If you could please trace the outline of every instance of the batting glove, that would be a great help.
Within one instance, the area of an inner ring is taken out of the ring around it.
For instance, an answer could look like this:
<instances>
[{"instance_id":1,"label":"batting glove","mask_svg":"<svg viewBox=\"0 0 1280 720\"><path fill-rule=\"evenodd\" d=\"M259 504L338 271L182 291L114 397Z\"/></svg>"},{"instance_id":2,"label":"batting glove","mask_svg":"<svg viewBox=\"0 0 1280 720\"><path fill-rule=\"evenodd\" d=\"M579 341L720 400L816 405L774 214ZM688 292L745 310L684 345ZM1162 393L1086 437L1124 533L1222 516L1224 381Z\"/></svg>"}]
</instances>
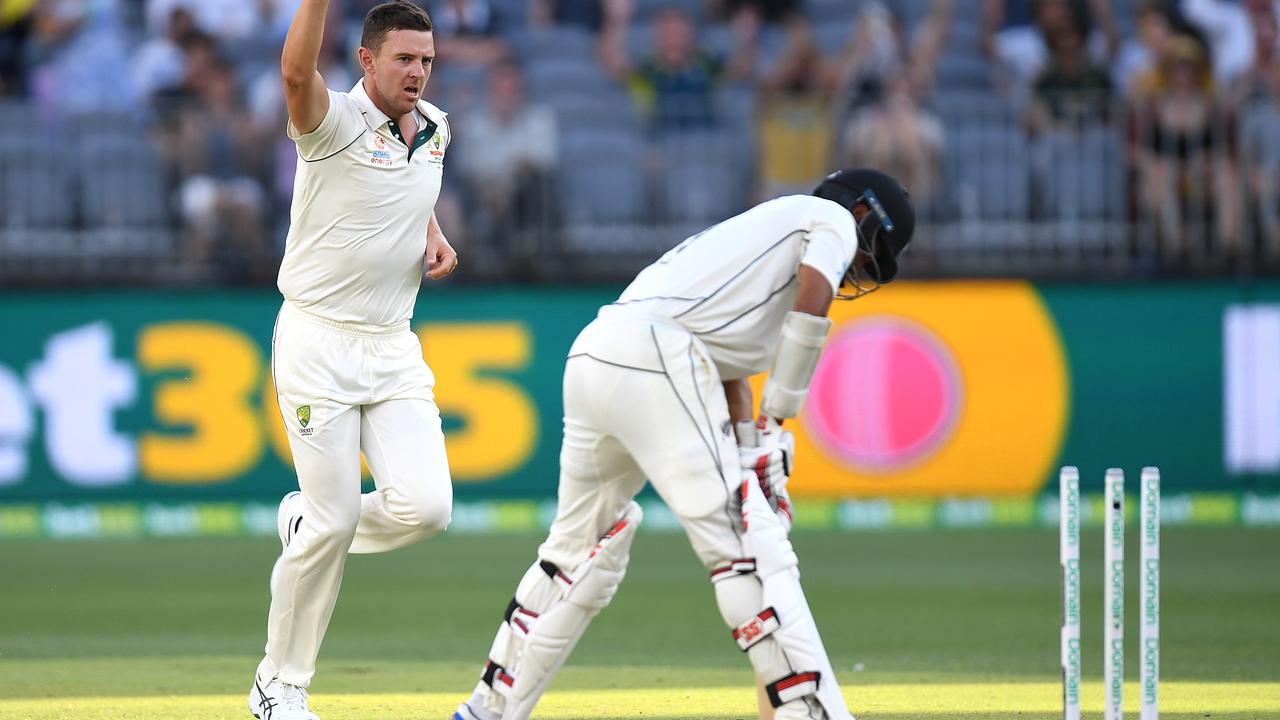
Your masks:
<instances>
[{"instance_id":1,"label":"batting glove","mask_svg":"<svg viewBox=\"0 0 1280 720\"><path fill-rule=\"evenodd\" d=\"M739 458L744 477L755 479L764 495L789 531L793 521L792 505L786 488L790 474L795 451L795 441L792 433L781 429L774 420L762 417L753 427L755 433L748 431L744 424L737 428L739 443Z\"/></svg>"}]
</instances>

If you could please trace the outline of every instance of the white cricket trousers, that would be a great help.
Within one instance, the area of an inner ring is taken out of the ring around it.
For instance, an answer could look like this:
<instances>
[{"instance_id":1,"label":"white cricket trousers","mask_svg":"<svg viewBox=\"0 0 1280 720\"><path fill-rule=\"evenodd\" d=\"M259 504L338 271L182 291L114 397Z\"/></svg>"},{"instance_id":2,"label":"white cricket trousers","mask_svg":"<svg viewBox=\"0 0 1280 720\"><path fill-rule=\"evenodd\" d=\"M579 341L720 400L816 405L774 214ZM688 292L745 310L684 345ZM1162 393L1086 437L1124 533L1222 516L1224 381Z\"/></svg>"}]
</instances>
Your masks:
<instances>
[{"instance_id":1,"label":"white cricket trousers","mask_svg":"<svg viewBox=\"0 0 1280 720\"><path fill-rule=\"evenodd\" d=\"M736 443L722 383L703 343L682 327L650 319L611 315L596 320L582 331L569 354L564 377L564 425L557 515L538 556L563 568L572 568L582 561L648 479L684 527L697 556L710 569L744 556L738 516L737 525L730 504L730 488L737 489L741 477Z\"/></svg>"},{"instance_id":2,"label":"white cricket trousers","mask_svg":"<svg viewBox=\"0 0 1280 720\"><path fill-rule=\"evenodd\" d=\"M273 569L266 655L258 671L264 677L306 687L314 674L316 658L337 598L347 554L384 552L405 546L445 530L451 515L452 491L439 412L433 396L434 377L423 359L420 343L407 322L389 327L334 322L304 312L286 301L279 315L273 342L273 375L302 495L302 522ZM376 490L361 494L361 451L373 476Z\"/></svg>"}]
</instances>

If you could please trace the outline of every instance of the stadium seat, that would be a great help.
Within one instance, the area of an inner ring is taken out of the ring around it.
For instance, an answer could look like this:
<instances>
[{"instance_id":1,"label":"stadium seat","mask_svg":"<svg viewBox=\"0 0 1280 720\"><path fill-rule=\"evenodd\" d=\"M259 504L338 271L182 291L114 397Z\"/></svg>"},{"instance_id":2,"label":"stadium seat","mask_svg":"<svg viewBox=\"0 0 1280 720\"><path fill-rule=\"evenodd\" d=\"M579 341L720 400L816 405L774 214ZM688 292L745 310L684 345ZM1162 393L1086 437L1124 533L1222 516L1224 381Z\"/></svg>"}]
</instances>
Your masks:
<instances>
[{"instance_id":1,"label":"stadium seat","mask_svg":"<svg viewBox=\"0 0 1280 720\"><path fill-rule=\"evenodd\" d=\"M515 31L507 34L520 57L536 59L536 65L549 60L567 59L593 62L595 50L595 38L586 30L574 27L560 26L554 26L543 29Z\"/></svg>"},{"instance_id":2,"label":"stadium seat","mask_svg":"<svg viewBox=\"0 0 1280 720\"><path fill-rule=\"evenodd\" d=\"M169 221L168 201L169 194L166 189L161 164L152 147L143 140L139 139L134 141L86 148L81 154L82 162L76 177L85 225L91 228L143 228L165 226Z\"/></svg>"},{"instance_id":3,"label":"stadium seat","mask_svg":"<svg viewBox=\"0 0 1280 720\"><path fill-rule=\"evenodd\" d=\"M676 222L691 222L705 225L719 221L744 210L746 197L743 175L730 164L696 159L669 162L664 170L661 181L663 210L668 220Z\"/></svg>"},{"instance_id":4,"label":"stadium seat","mask_svg":"<svg viewBox=\"0 0 1280 720\"><path fill-rule=\"evenodd\" d=\"M637 135L623 131L601 129L562 135L562 161L560 165L561 186L563 190L565 217L571 225L596 223L611 224L641 222L648 213L649 207L644 170L642 145Z\"/></svg>"},{"instance_id":5,"label":"stadium seat","mask_svg":"<svg viewBox=\"0 0 1280 720\"><path fill-rule=\"evenodd\" d=\"M940 87L934 94L931 105L938 114L949 131L964 127L983 126L1009 126L1015 121L1015 112L1011 102L983 87L957 88L953 89Z\"/></svg>"},{"instance_id":6,"label":"stadium seat","mask_svg":"<svg viewBox=\"0 0 1280 720\"><path fill-rule=\"evenodd\" d=\"M1121 142L1113 131L1101 126L1070 133L1051 133L1038 140L1035 148L1038 182L1045 213L1050 219L1065 220L1114 221L1121 219L1126 191L1120 157Z\"/></svg>"},{"instance_id":7,"label":"stadium seat","mask_svg":"<svg viewBox=\"0 0 1280 720\"><path fill-rule=\"evenodd\" d=\"M611 128L631 132L638 132L640 125L640 119L630 98L622 91L614 91L605 95L566 95L562 97L538 98L539 101L547 101L556 115L560 133L574 133L582 130L603 129Z\"/></svg>"},{"instance_id":8,"label":"stadium seat","mask_svg":"<svg viewBox=\"0 0 1280 720\"><path fill-rule=\"evenodd\" d=\"M559 58L531 65L526 70L530 97L546 102L554 102L561 98L575 96L602 95L616 91L618 87L593 61Z\"/></svg>"},{"instance_id":9,"label":"stadium seat","mask_svg":"<svg viewBox=\"0 0 1280 720\"><path fill-rule=\"evenodd\" d=\"M984 58L976 54L948 50L941 58L936 67L936 81L939 88L956 89L979 88L989 88L992 84L992 67Z\"/></svg>"},{"instance_id":10,"label":"stadium seat","mask_svg":"<svg viewBox=\"0 0 1280 720\"><path fill-rule=\"evenodd\" d=\"M949 135L944 155L944 174L953 190L956 209L962 219L982 219L1008 221L1028 221L1030 213L1030 193L1031 165L1026 146L1026 137L1016 128L1001 126L977 126L957 129Z\"/></svg>"},{"instance_id":11,"label":"stadium seat","mask_svg":"<svg viewBox=\"0 0 1280 720\"><path fill-rule=\"evenodd\" d=\"M57 152L40 152L33 148L19 148L5 143L0 146L0 219L5 227L15 229L69 229L74 223L76 206L66 154Z\"/></svg>"},{"instance_id":12,"label":"stadium seat","mask_svg":"<svg viewBox=\"0 0 1280 720\"><path fill-rule=\"evenodd\" d=\"M701 0L633 0L634 10L634 21L641 23L649 23L655 15L662 11L673 8L684 10L697 22L703 19L702 4Z\"/></svg>"}]
</instances>

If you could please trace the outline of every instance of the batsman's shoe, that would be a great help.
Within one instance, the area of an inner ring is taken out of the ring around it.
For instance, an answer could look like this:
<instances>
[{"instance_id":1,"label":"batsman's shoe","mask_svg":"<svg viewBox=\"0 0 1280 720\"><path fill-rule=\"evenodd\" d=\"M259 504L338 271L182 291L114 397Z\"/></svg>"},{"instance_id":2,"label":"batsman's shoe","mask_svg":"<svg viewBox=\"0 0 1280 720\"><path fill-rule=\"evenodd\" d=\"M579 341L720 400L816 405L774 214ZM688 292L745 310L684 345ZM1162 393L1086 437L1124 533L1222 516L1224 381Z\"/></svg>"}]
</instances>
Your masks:
<instances>
[{"instance_id":1,"label":"batsman's shoe","mask_svg":"<svg viewBox=\"0 0 1280 720\"><path fill-rule=\"evenodd\" d=\"M307 700L308 694L306 689L295 685L283 683L275 679L267 680L257 674L248 696L248 707L257 720L319 720L318 716L308 709Z\"/></svg>"},{"instance_id":2,"label":"batsman's shoe","mask_svg":"<svg viewBox=\"0 0 1280 720\"><path fill-rule=\"evenodd\" d=\"M302 520L302 492L293 490L282 497L277 514L277 529L283 547L287 547L300 528Z\"/></svg>"},{"instance_id":3,"label":"batsman's shoe","mask_svg":"<svg viewBox=\"0 0 1280 720\"><path fill-rule=\"evenodd\" d=\"M483 711L474 709L470 703L462 703L449 720L499 720L497 716Z\"/></svg>"}]
</instances>

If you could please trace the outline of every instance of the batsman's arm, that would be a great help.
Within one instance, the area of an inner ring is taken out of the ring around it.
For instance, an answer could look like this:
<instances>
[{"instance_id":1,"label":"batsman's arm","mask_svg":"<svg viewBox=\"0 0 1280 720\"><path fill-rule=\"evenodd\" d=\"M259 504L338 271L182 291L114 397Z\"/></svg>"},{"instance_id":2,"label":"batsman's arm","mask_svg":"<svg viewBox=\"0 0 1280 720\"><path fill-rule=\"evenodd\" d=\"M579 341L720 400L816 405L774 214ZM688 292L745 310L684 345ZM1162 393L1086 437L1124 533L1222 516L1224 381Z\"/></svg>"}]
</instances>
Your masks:
<instances>
[{"instance_id":1,"label":"batsman's arm","mask_svg":"<svg viewBox=\"0 0 1280 720\"><path fill-rule=\"evenodd\" d=\"M752 421L754 417L753 404L753 394L747 378L722 382L728 406L731 423L736 423L740 421Z\"/></svg>"},{"instance_id":2,"label":"batsman's arm","mask_svg":"<svg viewBox=\"0 0 1280 720\"><path fill-rule=\"evenodd\" d=\"M831 283L820 271L808 265L800 264L797 274L798 283L797 294L793 309L795 311L818 317L826 317L835 295Z\"/></svg>"},{"instance_id":3,"label":"batsman's arm","mask_svg":"<svg viewBox=\"0 0 1280 720\"><path fill-rule=\"evenodd\" d=\"M281 72L290 121L300 135L307 135L319 127L329 109L329 99L327 87L318 70L318 60L324 33L324 25L328 7L328 0L302 0L286 37L281 59Z\"/></svg>"}]
</instances>

